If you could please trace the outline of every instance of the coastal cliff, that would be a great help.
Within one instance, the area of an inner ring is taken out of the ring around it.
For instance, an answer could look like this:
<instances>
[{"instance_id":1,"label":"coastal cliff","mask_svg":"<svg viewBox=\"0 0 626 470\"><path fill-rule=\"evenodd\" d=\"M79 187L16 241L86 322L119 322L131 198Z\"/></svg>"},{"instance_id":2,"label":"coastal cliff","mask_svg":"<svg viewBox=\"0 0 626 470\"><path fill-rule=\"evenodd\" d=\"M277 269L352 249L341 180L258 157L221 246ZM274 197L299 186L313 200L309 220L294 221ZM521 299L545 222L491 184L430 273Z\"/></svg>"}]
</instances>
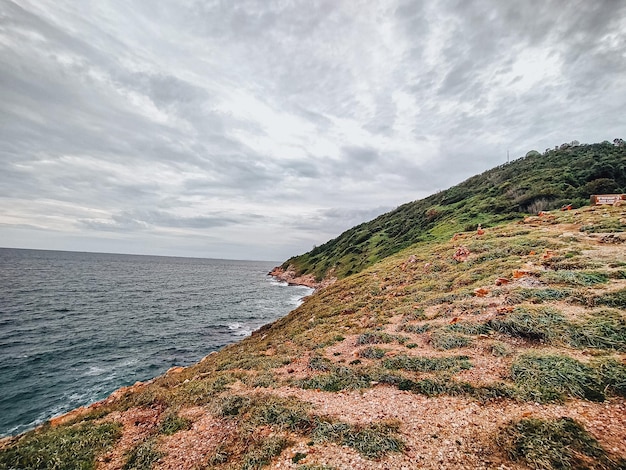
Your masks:
<instances>
[{"instance_id":1,"label":"coastal cliff","mask_svg":"<svg viewBox=\"0 0 626 470\"><path fill-rule=\"evenodd\" d=\"M454 468L576 468L583 461L587 468L620 469L626 464L626 209L622 207L589 207L571 211L552 212L476 231L461 232L446 240L413 246L364 271L320 289L289 315L187 368L175 368L159 378L119 390L106 400L56 419L34 431L2 442L0 468L156 468L160 469L233 468L349 469Z\"/></svg>"},{"instance_id":2,"label":"coastal cliff","mask_svg":"<svg viewBox=\"0 0 626 470\"><path fill-rule=\"evenodd\" d=\"M626 469L626 206L588 206L590 189L607 188L626 190L625 149L597 143L530 156L524 179L502 180L505 174L488 172L444 193L443 200L411 203L374 222L361 225L305 255L289 260L269 273L280 280L317 289L295 311L188 367L177 367L152 380L118 390L107 399L56 418L33 431L0 441L0 468L197 469L292 469L296 470L441 468L512 469ZM480 190L490 206L477 200ZM503 204L517 200L514 210ZM566 184L559 178L569 171ZM485 213L492 204L500 209ZM510 164L505 170L524 168Z\"/></svg>"}]
</instances>

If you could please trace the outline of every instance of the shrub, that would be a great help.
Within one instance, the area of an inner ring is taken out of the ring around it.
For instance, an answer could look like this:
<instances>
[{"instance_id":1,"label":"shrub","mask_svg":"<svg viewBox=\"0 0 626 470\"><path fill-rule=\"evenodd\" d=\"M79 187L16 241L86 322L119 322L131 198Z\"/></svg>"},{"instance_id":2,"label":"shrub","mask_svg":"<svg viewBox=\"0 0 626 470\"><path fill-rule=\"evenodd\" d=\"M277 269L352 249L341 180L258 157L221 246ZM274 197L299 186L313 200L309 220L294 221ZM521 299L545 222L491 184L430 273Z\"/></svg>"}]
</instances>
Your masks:
<instances>
[{"instance_id":1,"label":"shrub","mask_svg":"<svg viewBox=\"0 0 626 470\"><path fill-rule=\"evenodd\" d=\"M432 328L430 324L426 323L421 325L416 325L408 324L402 325L401 330L409 333L420 334L424 333L428 331Z\"/></svg>"},{"instance_id":2,"label":"shrub","mask_svg":"<svg viewBox=\"0 0 626 470\"><path fill-rule=\"evenodd\" d=\"M359 351L359 357L365 358L368 359L381 359L386 353L387 352L383 349L374 347L369 347L363 349Z\"/></svg>"},{"instance_id":3,"label":"shrub","mask_svg":"<svg viewBox=\"0 0 626 470\"><path fill-rule=\"evenodd\" d=\"M357 341L357 345L377 344L384 343L388 343L392 342L395 338L393 336L386 333L372 332L368 332L370 333L365 333L360 335Z\"/></svg>"}]
</instances>

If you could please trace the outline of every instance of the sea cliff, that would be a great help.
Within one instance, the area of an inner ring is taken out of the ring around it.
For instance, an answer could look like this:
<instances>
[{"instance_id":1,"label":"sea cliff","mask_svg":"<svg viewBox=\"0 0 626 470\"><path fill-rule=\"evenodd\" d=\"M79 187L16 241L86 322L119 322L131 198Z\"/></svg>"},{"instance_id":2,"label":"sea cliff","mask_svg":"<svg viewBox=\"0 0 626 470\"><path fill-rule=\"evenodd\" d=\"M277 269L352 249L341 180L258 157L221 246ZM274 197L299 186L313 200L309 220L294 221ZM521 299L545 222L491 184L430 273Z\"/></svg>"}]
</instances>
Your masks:
<instances>
[{"instance_id":1,"label":"sea cliff","mask_svg":"<svg viewBox=\"0 0 626 470\"><path fill-rule=\"evenodd\" d=\"M287 316L254 332L250 337L210 355L191 367L173 369L163 376L117 391L106 400L56 419L34 431L2 442L0 468L136 468L189 469L203 468L380 469L423 468L579 468L617 469L626 466L626 208L598 206L565 211L553 211L413 245L355 274L321 287Z\"/></svg>"}]
</instances>

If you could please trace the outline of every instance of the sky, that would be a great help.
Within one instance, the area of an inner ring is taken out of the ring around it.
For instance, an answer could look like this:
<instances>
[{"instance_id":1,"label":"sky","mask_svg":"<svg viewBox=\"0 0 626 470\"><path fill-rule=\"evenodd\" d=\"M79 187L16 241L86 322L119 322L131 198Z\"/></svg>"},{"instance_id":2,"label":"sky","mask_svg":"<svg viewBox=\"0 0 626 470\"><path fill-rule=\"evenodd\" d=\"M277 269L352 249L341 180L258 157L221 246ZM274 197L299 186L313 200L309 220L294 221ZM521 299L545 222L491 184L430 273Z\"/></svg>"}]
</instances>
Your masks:
<instances>
[{"instance_id":1,"label":"sky","mask_svg":"<svg viewBox=\"0 0 626 470\"><path fill-rule=\"evenodd\" d=\"M8 247L282 261L339 235L342 231L406 203L451 186L511 159L575 140L588 144L626 136L626 2L621 0L475 0L293 0L0 0L0 246Z\"/></svg>"}]
</instances>

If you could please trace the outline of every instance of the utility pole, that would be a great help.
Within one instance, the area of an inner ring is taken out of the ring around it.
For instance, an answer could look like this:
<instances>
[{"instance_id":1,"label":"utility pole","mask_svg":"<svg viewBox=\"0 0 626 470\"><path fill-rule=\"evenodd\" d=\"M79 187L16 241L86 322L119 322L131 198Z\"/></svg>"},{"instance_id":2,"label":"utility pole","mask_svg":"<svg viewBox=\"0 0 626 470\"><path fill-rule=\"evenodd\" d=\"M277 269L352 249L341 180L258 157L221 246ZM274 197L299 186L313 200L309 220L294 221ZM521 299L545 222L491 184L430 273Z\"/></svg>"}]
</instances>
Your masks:
<instances>
[{"instance_id":1,"label":"utility pole","mask_svg":"<svg viewBox=\"0 0 626 470\"><path fill-rule=\"evenodd\" d=\"M508 164L510 160L509 157L509 151L507 148L507 162Z\"/></svg>"}]
</instances>

